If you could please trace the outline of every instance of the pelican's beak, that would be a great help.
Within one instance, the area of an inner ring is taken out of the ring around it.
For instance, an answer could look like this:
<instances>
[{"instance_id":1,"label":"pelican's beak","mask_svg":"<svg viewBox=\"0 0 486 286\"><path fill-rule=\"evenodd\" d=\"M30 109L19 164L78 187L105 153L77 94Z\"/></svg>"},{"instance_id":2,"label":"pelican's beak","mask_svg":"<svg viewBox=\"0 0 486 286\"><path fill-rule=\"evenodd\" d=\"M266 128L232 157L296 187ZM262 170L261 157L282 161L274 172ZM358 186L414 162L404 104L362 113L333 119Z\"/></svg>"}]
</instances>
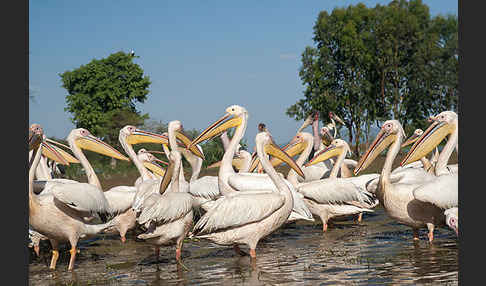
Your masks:
<instances>
[{"instance_id":1,"label":"pelican's beak","mask_svg":"<svg viewBox=\"0 0 486 286\"><path fill-rule=\"evenodd\" d=\"M128 144L133 145L144 143L164 144L168 145L169 141L167 136L162 134L158 134L142 130L137 129L129 135L127 136L126 141Z\"/></svg>"},{"instance_id":2,"label":"pelican's beak","mask_svg":"<svg viewBox=\"0 0 486 286\"><path fill-rule=\"evenodd\" d=\"M380 130L380 131L375 139L364 155L360 159L353 173L356 175L361 171L367 168L381 152L385 149L392 143L396 140L397 136L396 134L387 134L384 130Z\"/></svg>"},{"instance_id":3,"label":"pelican's beak","mask_svg":"<svg viewBox=\"0 0 486 286\"><path fill-rule=\"evenodd\" d=\"M75 140L75 144L80 148L88 150L117 159L122 160L129 161L129 158L123 155L117 150L113 147L97 138L91 135L85 136Z\"/></svg>"},{"instance_id":4,"label":"pelican's beak","mask_svg":"<svg viewBox=\"0 0 486 286\"><path fill-rule=\"evenodd\" d=\"M157 158L155 158L154 161L162 164L167 166L170 164L168 162L161 160Z\"/></svg>"},{"instance_id":5,"label":"pelican's beak","mask_svg":"<svg viewBox=\"0 0 486 286\"><path fill-rule=\"evenodd\" d=\"M305 179L305 175L301 169L291 157L284 151L278 147L275 143L272 142L265 144L264 149L265 153L267 154L278 158L289 165L290 167L296 171L298 175Z\"/></svg>"},{"instance_id":6,"label":"pelican's beak","mask_svg":"<svg viewBox=\"0 0 486 286\"><path fill-rule=\"evenodd\" d=\"M60 148L53 145L50 145L54 148L70 163L80 163L78 159L73 156L69 153ZM70 147L66 145L51 139L47 138L46 137L46 142L56 144L61 146L69 150L71 150L71 148Z\"/></svg>"},{"instance_id":7,"label":"pelican's beak","mask_svg":"<svg viewBox=\"0 0 486 286\"><path fill-rule=\"evenodd\" d=\"M146 168L150 170L154 173L157 174L162 177L165 175L166 171L165 169L164 169L158 164L155 162L160 162L164 164L168 165L168 163L164 161L157 159L153 160L155 161L149 162L143 162L143 164Z\"/></svg>"},{"instance_id":8,"label":"pelican's beak","mask_svg":"<svg viewBox=\"0 0 486 286\"><path fill-rule=\"evenodd\" d=\"M43 155L50 159L63 165L69 165L69 162L65 159L63 155L62 155L51 145L48 142L44 141L41 143L42 153Z\"/></svg>"},{"instance_id":9,"label":"pelican's beak","mask_svg":"<svg viewBox=\"0 0 486 286\"><path fill-rule=\"evenodd\" d=\"M151 151L147 151L147 152L152 153L161 154L165 154L165 152L161 151L149 150ZM163 161L163 162L167 163L164 161Z\"/></svg>"},{"instance_id":10,"label":"pelican's beak","mask_svg":"<svg viewBox=\"0 0 486 286\"><path fill-rule=\"evenodd\" d=\"M303 152L303 151L307 146L307 142L303 140L294 140L294 138L291 142L282 148L290 157L293 157ZM270 161L273 167L277 167L284 162L278 158L274 157L273 156L270 160Z\"/></svg>"},{"instance_id":11,"label":"pelican's beak","mask_svg":"<svg viewBox=\"0 0 486 286\"><path fill-rule=\"evenodd\" d=\"M191 139L181 130L175 132L176 138L180 140L184 145L187 149L188 149L195 155L203 159L204 160L205 159L204 155L196 145L191 145Z\"/></svg>"},{"instance_id":12,"label":"pelican's beak","mask_svg":"<svg viewBox=\"0 0 486 286\"><path fill-rule=\"evenodd\" d=\"M297 133L301 132L304 129L308 126L312 124L314 120L314 118L313 114L310 114L305 120L302 125L298 130Z\"/></svg>"},{"instance_id":13,"label":"pelican's beak","mask_svg":"<svg viewBox=\"0 0 486 286\"><path fill-rule=\"evenodd\" d=\"M434 121L424 133L416 141L409 151L400 164L400 166L406 165L416 161L427 155L429 153L448 135L454 132L455 126L446 122L440 121Z\"/></svg>"},{"instance_id":14,"label":"pelican's beak","mask_svg":"<svg viewBox=\"0 0 486 286\"><path fill-rule=\"evenodd\" d=\"M323 150L317 153L309 162L304 165L307 167L313 165L326 160L333 157L338 156L343 153L343 149L342 147L338 147L333 144L331 144Z\"/></svg>"},{"instance_id":15,"label":"pelican's beak","mask_svg":"<svg viewBox=\"0 0 486 286\"><path fill-rule=\"evenodd\" d=\"M170 163L167 169L163 175L163 176L160 187L160 193L164 193L171 181L173 172L174 172L175 164L172 164Z\"/></svg>"},{"instance_id":16,"label":"pelican's beak","mask_svg":"<svg viewBox=\"0 0 486 286\"><path fill-rule=\"evenodd\" d=\"M222 117L207 128L196 138L190 143L189 148L206 140L208 140L217 136L227 129L238 126L242 123L242 119L239 117L235 117L227 119L232 115L228 113Z\"/></svg>"},{"instance_id":17,"label":"pelican's beak","mask_svg":"<svg viewBox=\"0 0 486 286\"><path fill-rule=\"evenodd\" d=\"M69 163L80 163L78 159L72 156L72 155L60 148L52 145L49 145L54 149ZM47 148L43 147L43 155L52 160L56 160L51 157L53 156L52 153Z\"/></svg>"},{"instance_id":18,"label":"pelican's beak","mask_svg":"<svg viewBox=\"0 0 486 286\"><path fill-rule=\"evenodd\" d=\"M257 152L254 152L252 155L252 157L249 170L247 171L251 173L252 172L260 165L260 161L258 155L257 157Z\"/></svg>"},{"instance_id":19,"label":"pelican's beak","mask_svg":"<svg viewBox=\"0 0 486 286\"><path fill-rule=\"evenodd\" d=\"M420 137L420 135L414 134L408 138L403 144L402 142L401 148L405 147L417 141Z\"/></svg>"}]
</instances>

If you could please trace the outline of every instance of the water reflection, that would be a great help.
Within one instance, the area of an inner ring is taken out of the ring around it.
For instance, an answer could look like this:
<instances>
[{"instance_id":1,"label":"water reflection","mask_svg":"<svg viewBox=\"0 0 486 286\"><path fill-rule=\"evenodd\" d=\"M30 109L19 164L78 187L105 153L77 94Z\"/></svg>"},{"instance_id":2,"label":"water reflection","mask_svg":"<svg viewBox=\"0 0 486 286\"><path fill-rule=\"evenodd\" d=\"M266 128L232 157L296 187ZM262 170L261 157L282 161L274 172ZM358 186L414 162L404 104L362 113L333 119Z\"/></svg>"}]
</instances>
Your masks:
<instances>
[{"instance_id":1,"label":"water reflection","mask_svg":"<svg viewBox=\"0 0 486 286\"><path fill-rule=\"evenodd\" d=\"M190 241L184 244L183 253L183 263L186 268L176 263L172 247L160 248L160 264L145 263L152 253L152 247L147 244L133 241L133 236L128 236L127 244L122 244L119 240L101 239L95 243L87 244L81 254L79 262L73 272L66 272L68 260L60 260L56 272L49 271L42 259L34 258L30 264L29 273L29 281L31 285L97 284L135 285L221 285L297 285L317 284L322 285L351 284L355 285L376 284L417 284L444 283L457 284L458 276L458 240L454 233L445 227L436 230L434 242L430 244L426 239L426 230L420 232L422 239L416 243L412 239L412 231L407 227L396 223L387 218L382 209L377 209L374 214L365 217L361 225L351 220L335 222L334 226L326 233L320 232L320 226L309 223L294 223L286 226L260 242L257 251L257 258L253 264L249 257L241 257L236 255L231 247L218 246L206 241Z\"/></svg>"}]
</instances>

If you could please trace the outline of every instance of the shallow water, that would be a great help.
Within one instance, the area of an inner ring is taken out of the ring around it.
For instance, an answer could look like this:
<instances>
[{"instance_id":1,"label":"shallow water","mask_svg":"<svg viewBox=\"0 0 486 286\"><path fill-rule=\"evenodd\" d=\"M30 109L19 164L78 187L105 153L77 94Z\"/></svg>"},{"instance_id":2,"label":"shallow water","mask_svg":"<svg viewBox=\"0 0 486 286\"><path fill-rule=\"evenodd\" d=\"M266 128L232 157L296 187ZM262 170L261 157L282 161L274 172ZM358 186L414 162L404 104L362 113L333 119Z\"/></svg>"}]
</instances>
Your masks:
<instances>
[{"instance_id":1,"label":"shallow water","mask_svg":"<svg viewBox=\"0 0 486 286\"><path fill-rule=\"evenodd\" d=\"M161 247L160 252L160 264L154 264L153 247L143 242L135 241L133 234L127 235L127 242L123 245L116 235L102 235L80 242L79 247L81 251L77 256L74 272L67 271L69 253L67 248L61 251L56 270L51 272L47 267L50 260L49 247L42 248L40 258L32 258L29 267L29 285L36 285L195 285L346 285L407 284L411 285L437 283L451 285L458 285L458 239L453 231L446 227L435 229L435 238L432 244L427 243L426 228L420 231L421 241L413 242L411 228L396 223L388 218L381 207L376 207L374 213L364 214L362 223L354 222L353 217L333 222L326 233L322 233L320 223L299 222L286 225L261 241L257 247L257 260L253 265L249 258L237 256L231 247L219 246L207 241L188 241L184 244L182 254L184 267L175 262L175 247Z\"/></svg>"}]
</instances>

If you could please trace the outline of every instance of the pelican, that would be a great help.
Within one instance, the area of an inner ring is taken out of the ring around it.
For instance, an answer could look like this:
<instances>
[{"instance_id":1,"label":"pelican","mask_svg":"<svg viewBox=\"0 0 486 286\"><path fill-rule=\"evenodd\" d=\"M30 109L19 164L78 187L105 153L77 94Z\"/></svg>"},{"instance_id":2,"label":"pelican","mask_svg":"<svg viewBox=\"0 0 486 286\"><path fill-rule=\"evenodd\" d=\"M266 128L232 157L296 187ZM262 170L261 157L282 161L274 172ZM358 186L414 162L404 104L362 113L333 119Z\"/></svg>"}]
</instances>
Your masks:
<instances>
[{"instance_id":1,"label":"pelican","mask_svg":"<svg viewBox=\"0 0 486 286\"><path fill-rule=\"evenodd\" d=\"M56 155L51 152L50 150L54 149L64 158L67 163L79 163L79 161L67 152L58 147L50 144L51 143L61 145L69 149L69 147L65 145L48 138L44 136L44 141L42 144L42 152L40 161L38 166L35 171L35 178L38 180L45 181L68 182L77 182L77 181L66 179L53 179L47 160L49 159L53 162L56 162L60 164L65 164L62 162L60 162ZM33 151L31 149L29 152L29 159L32 158ZM51 147L49 148L45 147L46 143Z\"/></svg>"},{"instance_id":2,"label":"pelican","mask_svg":"<svg viewBox=\"0 0 486 286\"><path fill-rule=\"evenodd\" d=\"M277 187L277 191L272 190L265 192L232 192L217 200L213 208L203 215L193 228L193 236L208 239L217 244L224 245L233 245L236 252L241 255L239 244L246 244L250 250L251 259L256 259L256 247L260 239L270 234L284 224L292 212L293 200L289 187L271 165L266 154L278 157L283 160L300 175L305 176L295 162L273 142L270 135L266 132L259 132L255 138L257 153L265 171ZM237 123L235 135L228 149L232 152L225 152L221 169L227 169L236 147L235 136L238 140L246 128L246 109L233 105L227 109L228 115L223 120L234 114L235 118L223 123L223 127ZM199 138L204 138L205 131Z\"/></svg>"},{"instance_id":3,"label":"pelican","mask_svg":"<svg viewBox=\"0 0 486 286\"><path fill-rule=\"evenodd\" d=\"M384 122L376 138L365 153L360 159L358 165L354 170L355 175L367 168L370 164L383 150L389 146L384 166L380 175L378 186L376 191L376 195L388 215L393 219L402 224L412 227L414 240L419 240L418 232L419 228L427 226L429 233L429 241L433 241L433 230L436 225L441 225L445 223L445 218L442 209L430 203L425 203L418 200L414 197L413 191L424 182L412 182L404 183L402 179L396 183L391 183L391 170L393 162L399 151L405 134L402 125L396 120L389 120ZM416 168L410 168L411 171Z\"/></svg>"},{"instance_id":4,"label":"pelican","mask_svg":"<svg viewBox=\"0 0 486 286\"><path fill-rule=\"evenodd\" d=\"M51 171L47 160L49 159L53 162L63 164L60 162L56 161L56 157L51 154L48 148L42 147L42 155L41 160L37 169L36 170L36 178L39 180L52 180L53 178L52 174L54 170ZM80 163L78 159L77 159L67 152L60 148L54 145L50 145L52 149L54 149L69 163ZM70 147L56 141L48 138L44 136L44 141L48 144L52 143L63 147L70 150ZM61 179L56 181L70 181L75 182L74 180ZM30 157L32 152L30 152L29 155ZM55 166L54 163L51 165Z\"/></svg>"},{"instance_id":5,"label":"pelican","mask_svg":"<svg viewBox=\"0 0 486 286\"><path fill-rule=\"evenodd\" d=\"M186 181L182 168L179 169L179 182L180 188L182 188L184 192L188 192L194 197L194 207L206 210L210 207L215 200L220 197L218 186L218 181L216 176L206 176L198 178L200 173L204 156L202 148L198 145L191 146L189 150L178 144L177 147L178 151L184 156L191 166L192 172L189 182ZM179 139L187 146L190 142L189 138L180 130L176 132L177 139ZM165 153L169 155L170 151L166 142L161 142L163 148ZM146 194L156 193L156 189L152 189ZM168 138L168 132L161 134L166 138ZM170 180L170 175L168 178L168 183ZM170 183L168 187L170 189ZM138 203L136 207L138 209Z\"/></svg>"},{"instance_id":6,"label":"pelican","mask_svg":"<svg viewBox=\"0 0 486 286\"><path fill-rule=\"evenodd\" d=\"M212 138L218 135L225 130L233 127L237 127L222 159L218 174L218 181L219 193L223 196L239 193L239 191L258 190L264 190L266 191L276 188L270 184L271 180L267 174L245 173L235 173L232 166L232 160L240 142L246 130L248 114L247 110L243 107L236 105L232 105L226 109L227 114L214 123L202 132L198 137L194 139L190 146ZM285 182L291 188L291 192L294 201L292 219L297 217L312 220L312 215L303 202L302 197L293 187L290 183ZM210 204L209 209L215 204ZM234 118L228 119L231 115ZM271 136L268 131L263 131L267 133Z\"/></svg>"},{"instance_id":7,"label":"pelican","mask_svg":"<svg viewBox=\"0 0 486 286\"><path fill-rule=\"evenodd\" d=\"M49 140L45 135L42 135L42 140L41 145L42 151L40 160L38 165L35 169L35 177L47 180L52 178L47 166L47 157L54 162L59 162L60 164L79 163L79 161L61 149L53 145L51 145L47 142L51 142L61 144L53 140ZM47 237L32 229L32 228L29 224L29 238L30 242L27 247L33 248L37 256L41 255L40 254L40 241L49 239ZM33 160L32 158L34 151L30 149L29 154L29 160ZM50 152L53 148L57 153ZM58 157L61 156L62 158Z\"/></svg>"},{"instance_id":8,"label":"pelican","mask_svg":"<svg viewBox=\"0 0 486 286\"><path fill-rule=\"evenodd\" d=\"M82 151L82 149L85 149L121 160L130 160L118 151L106 143L95 137L87 130L83 128L72 129L67 138L68 144L74 155L86 172L88 183L82 183L72 180L63 179L41 180L34 181L34 189L36 193L42 192L42 194L50 193L55 188L71 188L72 192L78 192L78 190L82 190L80 194L87 194L89 191L91 196L95 197L103 203L104 205L106 200L104 197L101 184L93 168Z\"/></svg>"},{"instance_id":9,"label":"pelican","mask_svg":"<svg viewBox=\"0 0 486 286\"><path fill-rule=\"evenodd\" d=\"M69 241L71 245L70 255L70 260L68 270L73 270L76 254L79 250L76 248L78 240L87 236L94 235L111 226L112 221L102 224L88 224L83 219L87 214L103 210L98 201L90 196L83 195L81 190L76 190L73 192L66 192L65 189L52 190L50 194L36 195L33 191L33 181L36 169L41 157L41 150L37 145L29 173L29 222L33 229L43 235L49 238L52 248L52 256L50 269L55 269L57 260L59 255L58 250L58 246L59 242ZM42 137L43 131L39 124L33 124L31 127L32 131ZM57 153L53 148L51 152Z\"/></svg>"},{"instance_id":10,"label":"pelican","mask_svg":"<svg viewBox=\"0 0 486 286\"><path fill-rule=\"evenodd\" d=\"M182 124L178 121L171 121L168 125L169 144L172 150L168 153L168 157L173 168L170 185L166 191L161 188L160 193L152 194L151 199L155 201L151 206L144 208L137 220L139 224L147 226L147 231L137 236L140 239L144 239L150 244L155 245L155 253L158 262L160 246L165 245L176 244L176 260L180 261L183 241L193 224L193 200L192 196L183 190L179 184L181 164L181 154L178 150L175 133L182 131Z\"/></svg>"},{"instance_id":11,"label":"pelican","mask_svg":"<svg viewBox=\"0 0 486 286\"><path fill-rule=\"evenodd\" d=\"M132 208L135 213L138 214L146 207L150 206L155 201L151 199L146 201L151 195L167 189L171 181L172 174L174 170L174 164L171 164L166 171L162 178L149 180L145 180L137 186L137 190L132 203ZM167 147L169 143L169 139L167 134L157 134L137 129L135 126L128 126L123 134L121 132L119 139L122 145L125 145L124 149L133 151L131 158L140 170L144 169L143 165L136 157L132 147L133 144L148 143L162 144L165 153L169 154L170 152ZM177 146L184 144L192 153L204 159L201 148L197 146L188 146L190 142L189 138L181 132L177 131L175 133L176 138L183 142L181 143L177 142ZM181 177L181 171L177 174ZM180 151L182 148L177 147ZM187 189L187 186L183 188Z\"/></svg>"},{"instance_id":12,"label":"pelican","mask_svg":"<svg viewBox=\"0 0 486 286\"><path fill-rule=\"evenodd\" d=\"M159 152L157 151L150 151L150 152L143 148L142 148L137 151L137 156L138 158L148 170L151 170L146 174L145 175L145 179L157 179L164 176L165 170L159 167L157 163L153 164L151 163L156 162L161 163L165 165L168 165L168 163L164 161L158 159L151 153L154 152ZM136 180L134 184L135 188L136 187L144 180L144 176L141 174Z\"/></svg>"},{"instance_id":13,"label":"pelican","mask_svg":"<svg viewBox=\"0 0 486 286\"><path fill-rule=\"evenodd\" d=\"M136 225L136 213L132 208L132 204L137 190L137 186L116 186L107 191L103 192L110 205L111 212L117 214L113 219L115 223L112 228L116 230L120 235L122 243L126 242L126 236L127 231L133 229ZM146 180L153 178L154 180L159 176L164 176L165 170L156 162L167 163L158 159L153 155L142 148L139 151L136 158L142 163L144 168L151 169L154 173L141 174L142 178L145 174ZM125 147L128 155L133 157L133 153L129 151L127 145L121 145Z\"/></svg>"},{"instance_id":14,"label":"pelican","mask_svg":"<svg viewBox=\"0 0 486 286\"><path fill-rule=\"evenodd\" d=\"M421 185L413 191L414 198L425 203L430 203L444 210L447 210L458 206L458 172L451 172L448 168L447 163L457 143L458 137L458 118L456 113L452 111L444 111L436 116L434 121L430 126L414 144L401 163L403 165L413 162L423 157L428 151L437 146L448 134L449 137L437 160L434 171L435 171L436 178ZM433 239L433 233L430 233L431 239Z\"/></svg>"},{"instance_id":15,"label":"pelican","mask_svg":"<svg viewBox=\"0 0 486 286\"><path fill-rule=\"evenodd\" d=\"M323 232L327 231L328 226L327 221L334 217L358 214L365 212L372 212L371 208L376 206L374 198L371 194L366 191L364 186L366 182L378 176L377 174L370 174L358 177L342 178L337 178L338 172L343 163L345 156L350 150L349 145L343 139L334 139L327 148L317 153L306 165L309 166L313 164L327 160L332 157L338 156L334 165L328 178L306 183L302 183L298 185L297 190L304 195L304 201L313 214L321 219L323 226Z\"/></svg>"},{"instance_id":16,"label":"pelican","mask_svg":"<svg viewBox=\"0 0 486 286\"><path fill-rule=\"evenodd\" d=\"M120 204L117 208L122 216L117 219L121 225L126 225L132 227L138 213L141 209L143 205L143 201L151 194L158 191L158 189L162 181L160 178L153 178L153 176L148 169L146 164L137 155L132 146L133 145L143 143L157 143L168 144L168 137L139 129L131 125L126 125L119 131L119 141L122 147L135 165L141 176L141 182L135 184L135 186L126 186L120 187L126 191L121 193L115 189L113 193L115 195L122 195L124 200L120 200ZM122 233L120 232L122 241L124 241ZM165 178L167 171L163 172Z\"/></svg>"}]
</instances>

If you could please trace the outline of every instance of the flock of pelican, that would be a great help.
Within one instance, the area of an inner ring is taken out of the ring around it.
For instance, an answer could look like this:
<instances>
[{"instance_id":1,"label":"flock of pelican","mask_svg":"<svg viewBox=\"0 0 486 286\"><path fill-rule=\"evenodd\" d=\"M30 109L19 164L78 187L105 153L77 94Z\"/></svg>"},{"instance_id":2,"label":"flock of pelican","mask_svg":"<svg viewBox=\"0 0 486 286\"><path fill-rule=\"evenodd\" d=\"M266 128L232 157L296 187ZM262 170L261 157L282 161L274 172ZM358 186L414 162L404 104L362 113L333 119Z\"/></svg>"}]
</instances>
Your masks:
<instances>
[{"instance_id":1,"label":"flock of pelican","mask_svg":"<svg viewBox=\"0 0 486 286\"><path fill-rule=\"evenodd\" d=\"M71 247L68 270L74 269L78 240L102 233L117 233L125 243L127 231L136 229L144 231L136 236L153 246L158 261L160 246L176 245L176 261L181 262L181 251L185 237L206 239L220 245L232 246L238 255L249 255L239 247L246 244L252 260L256 258L256 249L259 241L287 223L297 220L321 221L323 233L328 231L328 221L334 217L358 215L361 222L363 212L371 212L379 203L391 218L413 229L413 240L418 240L419 228L428 228L428 241L433 242L434 228L448 224L458 236L458 165L448 165L449 158L458 145L458 118L456 113L448 110L429 118L431 124L426 131L417 130L408 141L399 120L385 121L376 138L358 162L345 158L351 151L347 142L336 137L336 122L342 123L342 119L329 112L330 123L319 130L317 113L310 115L285 147L277 146L265 125L261 124L255 139L256 146L253 155L240 147L247 128L248 112L243 106L233 105L226 109L226 114L212 124L193 140L184 135L182 123L177 120L169 122L167 132L162 134L145 131L129 124L119 131L119 141L128 157L82 128L73 129L67 137L68 147L46 137L40 124L32 124L29 130L29 236L35 251L39 255L39 240L49 240L52 247L51 269L55 269L59 254L59 244L69 242ZM82 150L87 150L118 159L133 162L141 176L132 185L115 187L104 191L97 176ZM221 136L225 151L221 161L208 167L219 167L218 175L199 177L204 156L200 143ZM88 182L53 178L46 163L48 159L59 164L80 163L86 172ZM143 143L161 144L169 163L156 158L151 152L141 148L137 153L132 146ZM387 147L386 159L381 172L356 176L368 167ZM391 168L401 148L413 144L398 168ZM182 157L189 161L192 171L189 181L185 180ZM284 163L290 167L287 174L278 173L275 168ZM439 153L437 147L448 135L447 142ZM232 138L227 135L227 129L235 128ZM302 130L312 124L312 134ZM195 221L196 210L203 214ZM72 155L55 144L72 151ZM425 156L435 151L430 160Z\"/></svg>"}]
</instances>

